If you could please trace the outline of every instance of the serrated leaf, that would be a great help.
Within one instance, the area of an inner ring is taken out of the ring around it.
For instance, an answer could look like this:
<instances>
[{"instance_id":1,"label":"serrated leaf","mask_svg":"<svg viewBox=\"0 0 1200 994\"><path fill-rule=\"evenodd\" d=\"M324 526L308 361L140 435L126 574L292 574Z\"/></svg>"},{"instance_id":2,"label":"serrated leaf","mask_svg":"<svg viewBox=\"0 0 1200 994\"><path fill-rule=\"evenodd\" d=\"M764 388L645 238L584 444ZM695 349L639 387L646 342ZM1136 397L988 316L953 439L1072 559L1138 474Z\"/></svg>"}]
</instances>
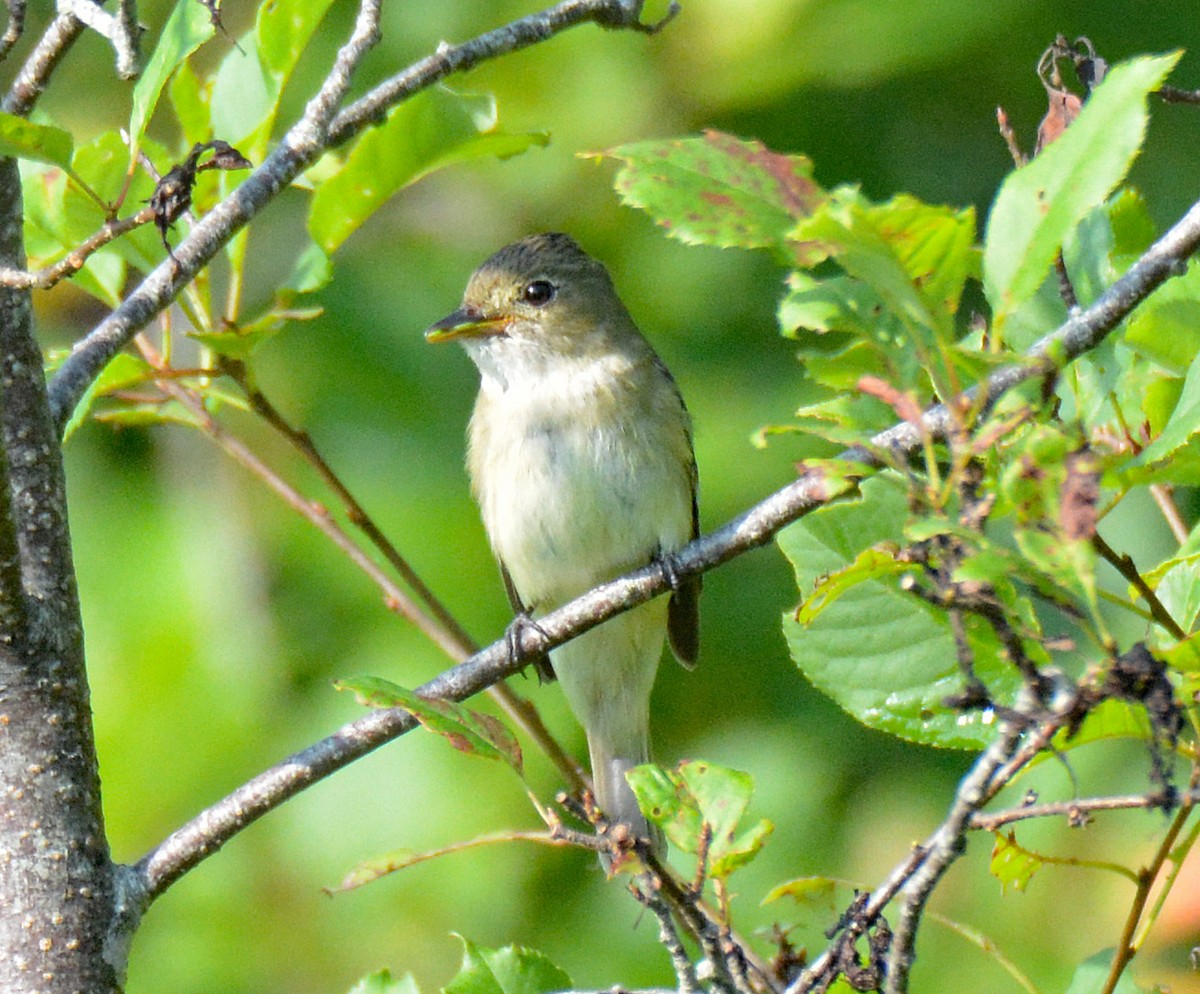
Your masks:
<instances>
[{"instance_id":1,"label":"serrated leaf","mask_svg":"<svg viewBox=\"0 0 1200 994\"><path fill-rule=\"evenodd\" d=\"M698 853L702 846L702 834L706 825L711 832L708 848L708 876L724 880L739 867L753 859L773 830L772 823L764 819L745 827L740 825L753 793L753 779L747 774L706 762L684 761L674 770L665 770L652 764L641 765L628 772L627 779L642 809L649 819L662 827L673 845L687 853Z\"/></svg>"},{"instance_id":2,"label":"serrated leaf","mask_svg":"<svg viewBox=\"0 0 1200 994\"><path fill-rule=\"evenodd\" d=\"M1070 230L1122 181L1143 142L1147 119L1146 99L1177 63L1180 53L1135 59L1112 68L1065 132L1027 165L1010 174L1001 187L988 220L983 265L985 291L992 308L996 330L1002 328L1008 316L1034 295L1045 279Z\"/></svg>"},{"instance_id":3,"label":"serrated leaf","mask_svg":"<svg viewBox=\"0 0 1200 994\"><path fill-rule=\"evenodd\" d=\"M522 756L519 743L503 724L493 717L470 709L454 702L424 698L407 689L383 679L369 676L361 676L335 682L336 689L352 691L362 704L377 708L402 708L412 714L423 726L447 739L455 748L466 753L501 761L513 768L518 775L522 774Z\"/></svg>"},{"instance_id":4,"label":"serrated leaf","mask_svg":"<svg viewBox=\"0 0 1200 994\"><path fill-rule=\"evenodd\" d=\"M875 578L849 588L806 628L788 612L783 621L791 655L810 682L863 724L915 741L951 748L978 748L991 740L994 716L989 712L959 713L946 708L943 702L963 689L953 637L947 616L902 590L891 579ZM909 512L906 490L891 474L881 474L861 484L862 500L827 506L782 531L776 541L795 569L799 591L805 593L820 576L845 567L865 549L902 541ZM969 634L975 654L975 670L999 701L1011 700L1021 682L985 630L971 627Z\"/></svg>"},{"instance_id":5,"label":"serrated leaf","mask_svg":"<svg viewBox=\"0 0 1200 994\"><path fill-rule=\"evenodd\" d=\"M512 135L494 131L497 123L495 102L491 96L458 94L439 86L423 91L392 110L385 123L363 134L340 167L319 186L311 202L307 230L326 254L330 255L396 192L438 168L454 163L492 155L505 158L548 143L548 136L543 133Z\"/></svg>"},{"instance_id":6,"label":"serrated leaf","mask_svg":"<svg viewBox=\"0 0 1200 994\"><path fill-rule=\"evenodd\" d=\"M811 593L803 601L795 613L795 620L803 625L810 625L825 608L831 605L843 594L858 584L868 580L897 575L911 570L911 564L898 562L894 556L895 548L889 549L872 547L861 552L849 566L818 578Z\"/></svg>"},{"instance_id":7,"label":"serrated leaf","mask_svg":"<svg viewBox=\"0 0 1200 994\"><path fill-rule=\"evenodd\" d=\"M459 936L464 948L463 959L459 972L443 989L444 994L544 994L551 991L570 990L572 986L570 977L543 954L535 950L516 946L492 949L476 945L466 938Z\"/></svg>"},{"instance_id":8,"label":"serrated leaf","mask_svg":"<svg viewBox=\"0 0 1200 994\"><path fill-rule=\"evenodd\" d=\"M179 0L164 26L155 48L133 90L129 129L130 143L134 149L139 148L147 126L167 82L183 61L213 35L216 30L206 6L193 0Z\"/></svg>"},{"instance_id":9,"label":"serrated leaf","mask_svg":"<svg viewBox=\"0 0 1200 994\"><path fill-rule=\"evenodd\" d=\"M11 114L0 112L0 155L36 161L58 166L69 171L73 152L73 138L69 132L53 126L38 124Z\"/></svg>"},{"instance_id":10,"label":"serrated leaf","mask_svg":"<svg viewBox=\"0 0 1200 994\"><path fill-rule=\"evenodd\" d=\"M347 994L420 994L419 987L411 974L406 974L398 979L392 978L390 971L386 969L382 969L362 978Z\"/></svg>"},{"instance_id":11,"label":"serrated leaf","mask_svg":"<svg viewBox=\"0 0 1200 994\"><path fill-rule=\"evenodd\" d=\"M95 414L95 420L119 427L150 427L164 425L179 425L191 428L202 428L201 420L189 409L174 401L163 403L132 404Z\"/></svg>"},{"instance_id":12,"label":"serrated leaf","mask_svg":"<svg viewBox=\"0 0 1200 994\"><path fill-rule=\"evenodd\" d=\"M1169 559L1145 576L1166 611L1185 632L1192 631L1200 614L1200 553ZM1138 596L1136 590L1131 590L1131 597Z\"/></svg>"},{"instance_id":13,"label":"serrated leaf","mask_svg":"<svg viewBox=\"0 0 1200 994\"><path fill-rule=\"evenodd\" d=\"M622 162L613 185L624 203L646 211L673 237L687 243L731 247L783 247L787 233L798 218L808 215L821 201L825 192L811 179L812 164L806 157L774 153L759 142L743 140L711 129L699 137L639 142L614 148L602 154Z\"/></svg>"},{"instance_id":14,"label":"serrated leaf","mask_svg":"<svg viewBox=\"0 0 1200 994\"><path fill-rule=\"evenodd\" d=\"M996 833L994 845L988 870L1001 884L1002 892L1007 892L1009 886L1020 892L1025 891L1034 874L1042 867L1043 861L1038 855L1021 847L1016 841L1014 832L1004 834Z\"/></svg>"}]
</instances>

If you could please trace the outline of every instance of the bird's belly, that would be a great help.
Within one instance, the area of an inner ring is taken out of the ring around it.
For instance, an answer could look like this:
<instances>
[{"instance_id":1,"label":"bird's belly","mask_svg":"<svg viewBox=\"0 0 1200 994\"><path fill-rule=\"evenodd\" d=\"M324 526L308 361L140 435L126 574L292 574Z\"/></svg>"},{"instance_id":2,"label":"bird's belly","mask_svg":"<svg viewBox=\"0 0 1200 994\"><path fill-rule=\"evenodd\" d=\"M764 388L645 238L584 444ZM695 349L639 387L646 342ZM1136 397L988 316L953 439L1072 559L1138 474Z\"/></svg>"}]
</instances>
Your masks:
<instances>
[{"instance_id":1,"label":"bird's belly","mask_svg":"<svg viewBox=\"0 0 1200 994\"><path fill-rule=\"evenodd\" d=\"M690 489L683 469L666 465L665 454L651 446L631 446L620 428L589 428L574 422L528 424L525 430L504 433L510 441L494 438L486 457L489 465L480 495L485 523L495 549L528 608L547 610L614 576L648 562L662 548L675 548L685 543L690 535Z\"/></svg>"}]
</instances>

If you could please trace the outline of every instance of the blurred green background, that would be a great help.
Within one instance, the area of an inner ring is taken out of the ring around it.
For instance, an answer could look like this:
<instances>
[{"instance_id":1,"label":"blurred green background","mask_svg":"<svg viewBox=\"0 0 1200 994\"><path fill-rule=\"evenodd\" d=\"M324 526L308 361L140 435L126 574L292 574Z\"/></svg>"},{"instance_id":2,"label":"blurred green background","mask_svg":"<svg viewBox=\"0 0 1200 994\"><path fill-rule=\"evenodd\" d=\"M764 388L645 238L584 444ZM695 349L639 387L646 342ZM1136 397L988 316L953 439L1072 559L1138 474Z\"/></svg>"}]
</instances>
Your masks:
<instances>
[{"instance_id":1,"label":"blurred green background","mask_svg":"<svg viewBox=\"0 0 1200 994\"><path fill-rule=\"evenodd\" d=\"M400 195L342 248L320 320L288 330L262 350L256 367L264 391L316 444L419 572L479 640L498 638L510 616L461 465L477 373L460 350L426 348L420 332L456 305L469 271L497 247L532 230L567 230L609 265L626 302L677 377L694 417L706 531L790 480L802 449L785 441L758 451L749 437L802 402L792 351L774 327L782 273L767 256L681 246L615 199L610 167L578 155L625 142L719 128L812 157L821 183L859 182L876 199L906 190L928 200L985 209L1012 162L994 124L1001 103L1028 149L1045 102L1032 68L1056 32L1089 35L1106 59L1197 46L1200 30L1194 2L1091 0L895 0L685 0L678 20L656 38L584 27L450 81L458 89L496 93L505 130L550 130L552 145L503 163L484 162L440 172ZM331 690L332 678L369 672L412 686L442 670L447 660L385 608L378 593L320 536L202 438L185 430L120 430L90 424L69 443L67 460L108 823L116 858L130 861L252 774L358 715L354 701ZM268 816L175 886L150 912L134 944L128 992L342 992L375 967L411 972L431 992L452 976L461 952L453 931L484 945L523 944L544 950L583 987L672 982L654 926L587 855L515 843L444 858L333 899L322 893L358 861L397 847L430 848L483 833L538 825L516 777L420 733L406 737ZM863 729L805 684L786 655L778 619L797 599L789 568L773 548L741 558L705 579L703 664L691 675L665 663L655 696L656 748L664 763L693 755L752 772L758 784L755 812L778 826L762 858L738 880L737 923L745 934L777 921L801 924L793 939L818 951L832 912L757 903L772 884L803 874L830 874L870 886L934 826L969 757L904 744ZM977 837L932 907L984 930L1047 991L1064 989L1075 963L1114 942L1133 888L1113 875L1065 867L1045 871L1024 894L1004 895L985 871L989 839ZM536 9L526 2L385 4L385 35L360 80L363 87L431 51ZM1196 109L1159 106L1135 178L1164 227L1200 193ZM83 137L124 124L129 89L110 80L111 57L101 39L87 36L70 56L44 108ZM913 983L924 991L1018 989L988 956L933 921L925 929ZM1160 816L1117 816L1075 835L1050 825L1022 831L1024 844L1130 862L1147 857L1165 824ZM268 301L296 250L307 194L285 193L250 236L255 266L247 303ZM103 314L87 297L66 287L38 301L47 346L72 342ZM1142 750L1114 748L1072 759L1081 792L1141 783ZM1150 509L1135 506L1108 523L1109 543L1150 557L1168 541ZM288 99L299 107L350 23L353 5L336 5ZM1137 964L1141 977L1163 980L1181 968L1200 928L1194 916ZM245 418L230 422L314 500L331 500L291 454ZM577 753L585 746L556 688L517 681ZM1070 773L1051 762L1030 778L1049 797L1070 796ZM544 800L560 786L553 769L530 749L530 782ZM253 10L227 3L224 18L233 34L252 24ZM170 5L146 1L139 12L155 35ZM1174 82L1200 86L1200 61L1187 54ZM219 36L200 57L218 59L230 44Z\"/></svg>"}]
</instances>

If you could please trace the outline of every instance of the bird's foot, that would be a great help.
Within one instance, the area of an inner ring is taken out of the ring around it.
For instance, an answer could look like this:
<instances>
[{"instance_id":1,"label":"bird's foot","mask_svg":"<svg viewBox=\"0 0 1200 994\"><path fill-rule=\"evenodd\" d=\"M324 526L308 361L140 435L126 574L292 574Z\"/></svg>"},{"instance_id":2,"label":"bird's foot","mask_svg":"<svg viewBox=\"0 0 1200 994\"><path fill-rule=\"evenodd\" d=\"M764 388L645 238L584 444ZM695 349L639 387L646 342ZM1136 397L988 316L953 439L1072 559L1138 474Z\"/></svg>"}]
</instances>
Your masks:
<instances>
[{"instance_id":1,"label":"bird's foot","mask_svg":"<svg viewBox=\"0 0 1200 994\"><path fill-rule=\"evenodd\" d=\"M548 637L547 633L528 612L518 612L506 629L504 637L506 650L509 660L514 663L532 664L537 672L541 682L551 682L555 677L547 654L539 654L526 658L522 648L522 638L524 630L532 630L543 637Z\"/></svg>"},{"instance_id":2,"label":"bird's foot","mask_svg":"<svg viewBox=\"0 0 1200 994\"><path fill-rule=\"evenodd\" d=\"M678 560L675 554L660 549L652 562L657 566L669 588L673 592L678 592L686 581L680 577L677 565Z\"/></svg>"}]
</instances>

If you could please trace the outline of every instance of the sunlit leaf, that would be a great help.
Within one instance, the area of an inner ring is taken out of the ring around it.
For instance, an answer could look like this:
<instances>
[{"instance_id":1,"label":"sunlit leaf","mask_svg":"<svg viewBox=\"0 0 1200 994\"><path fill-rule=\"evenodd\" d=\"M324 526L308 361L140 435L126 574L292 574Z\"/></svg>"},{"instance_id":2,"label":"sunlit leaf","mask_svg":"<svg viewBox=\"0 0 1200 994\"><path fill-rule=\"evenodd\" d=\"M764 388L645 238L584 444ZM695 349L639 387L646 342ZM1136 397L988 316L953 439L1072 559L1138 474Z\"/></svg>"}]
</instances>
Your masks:
<instances>
[{"instance_id":1,"label":"sunlit leaf","mask_svg":"<svg viewBox=\"0 0 1200 994\"><path fill-rule=\"evenodd\" d=\"M508 157L549 142L543 133L513 135L496 131L496 106L491 96L456 94L443 87L431 87L392 110L385 123L363 134L339 169L321 183L313 197L308 220L309 233L326 254L330 255L394 193L438 168L453 163L488 156Z\"/></svg>"},{"instance_id":2,"label":"sunlit leaf","mask_svg":"<svg viewBox=\"0 0 1200 994\"><path fill-rule=\"evenodd\" d=\"M1007 892L1009 886L1020 892L1025 891L1034 874L1043 866L1043 861L1038 855L1021 847L1016 841L1014 833L1010 832L1006 834L997 833L989 865L989 873L1001 882L1002 892Z\"/></svg>"},{"instance_id":3,"label":"sunlit leaf","mask_svg":"<svg viewBox=\"0 0 1200 994\"><path fill-rule=\"evenodd\" d=\"M781 247L796 219L807 215L820 203L824 193L811 177L812 163L804 157L773 152L759 142L745 141L717 131L708 131L701 137L649 141L619 146L603 154L621 162L613 184L625 204L645 210L672 236L684 242L728 247Z\"/></svg>"},{"instance_id":4,"label":"sunlit leaf","mask_svg":"<svg viewBox=\"0 0 1200 994\"><path fill-rule=\"evenodd\" d=\"M901 589L891 576L868 579L845 591L806 627L789 612L784 616L784 629L794 661L813 684L862 723L915 741L952 748L976 748L991 740L994 715L989 710L961 713L945 707L944 700L962 691L963 677L957 665L954 638L946 614ZM902 543L909 510L906 489L891 475L881 475L862 483L862 500L831 505L809 515L780 533L776 541L795 569L800 593L807 593L821 577L851 564L864 549ZM1014 668L1004 660L990 633L969 623L976 672L1000 701L1011 700L1020 683Z\"/></svg>"},{"instance_id":5,"label":"sunlit leaf","mask_svg":"<svg viewBox=\"0 0 1200 994\"><path fill-rule=\"evenodd\" d=\"M1143 141L1147 118L1146 97L1159 86L1178 60L1179 52L1165 56L1138 58L1112 68L1065 133L1028 164L1012 173L1003 184L988 219L983 268L985 289L997 327L1041 286L1069 231L1122 181Z\"/></svg>"},{"instance_id":6,"label":"sunlit leaf","mask_svg":"<svg viewBox=\"0 0 1200 994\"><path fill-rule=\"evenodd\" d=\"M627 779L642 809L650 820L663 828L671 843L684 852L696 854L704 847L703 833L708 832L708 875L722 880L755 857L774 827L766 819L744 826L741 822L753 794L753 779L747 774L706 762L685 761L675 770L666 770L651 764L641 765L628 772Z\"/></svg>"},{"instance_id":7,"label":"sunlit leaf","mask_svg":"<svg viewBox=\"0 0 1200 994\"><path fill-rule=\"evenodd\" d=\"M164 87L171 76L186 58L213 35L216 30L206 6L193 0L178 0L162 31L155 48L133 90L129 133L132 146L138 148Z\"/></svg>"},{"instance_id":8,"label":"sunlit leaf","mask_svg":"<svg viewBox=\"0 0 1200 994\"><path fill-rule=\"evenodd\" d=\"M514 946L492 949L479 946L460 936L464 948L463 961L458 973L443 989L444 994L544 994L551 991L569 990L573 987L569 976L541 953L535 950Z\"/></svg>"},{"instance_id":9,"label":"sunlit leaf","mask_svg":"<svg viewBox=\"0 0 1200 994\"><path fill-rule=\"evenodd\" d=\"M362 978L347 994L420 994L418 986L411 974L406 974L398 979L394 979L386 968Z\"/></svg>"},{"instance_id":10,"label":"sunlit leaf","mask_svg":"<svg viewBox=\"0 0 1200 994\"><path fill-rule=\"evenodd\" d=\"M53 126L38 124L11 114L0 112L0 155L38 161L70 170L73 151L73 139L69 132Z\"/></svg>"},{"instance_id":11,"label":"sunlit leaf","mask_svg":"<svg viewBox=\"0 0 1200 994\"><path fill-rule=\"evenodd\" d=\"M495 718L450 701L424 698L398 685L377 677L361 676L335 682L336 689L352 691L361 702L376 709L398 707L408 711L425 727L447 739L455 748L466 753L501 761L512 767L520 775L522 771L522 758L520 746L515 737Z\"/></svg>"}]
</instances>

